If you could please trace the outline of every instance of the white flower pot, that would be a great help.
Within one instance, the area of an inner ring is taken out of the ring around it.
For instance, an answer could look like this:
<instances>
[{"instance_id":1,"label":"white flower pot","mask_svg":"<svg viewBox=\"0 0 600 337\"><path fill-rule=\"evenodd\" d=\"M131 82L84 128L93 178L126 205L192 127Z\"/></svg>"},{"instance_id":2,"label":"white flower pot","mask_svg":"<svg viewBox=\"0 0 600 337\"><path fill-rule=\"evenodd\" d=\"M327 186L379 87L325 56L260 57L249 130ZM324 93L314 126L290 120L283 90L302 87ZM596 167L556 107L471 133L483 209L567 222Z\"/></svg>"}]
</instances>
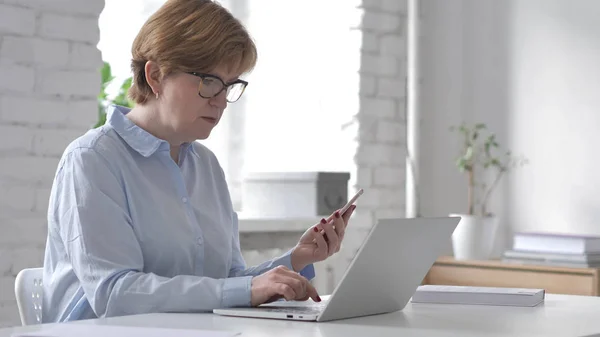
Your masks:
<instances>
[{"instance_id":1,"label":"white flower pot","mask_svg":"<svg viewBox=\"0 0 600 337\"><path fill-rule=\"evenodd\" d=\"M496 217L487 217L483 218L478 216L459 214L454 214L450 216L459 216L462 218L452 236L452 242L454 258L458 260L487 260L491 258L495 244L498 222Z\"/></svg>"}]
</instances>

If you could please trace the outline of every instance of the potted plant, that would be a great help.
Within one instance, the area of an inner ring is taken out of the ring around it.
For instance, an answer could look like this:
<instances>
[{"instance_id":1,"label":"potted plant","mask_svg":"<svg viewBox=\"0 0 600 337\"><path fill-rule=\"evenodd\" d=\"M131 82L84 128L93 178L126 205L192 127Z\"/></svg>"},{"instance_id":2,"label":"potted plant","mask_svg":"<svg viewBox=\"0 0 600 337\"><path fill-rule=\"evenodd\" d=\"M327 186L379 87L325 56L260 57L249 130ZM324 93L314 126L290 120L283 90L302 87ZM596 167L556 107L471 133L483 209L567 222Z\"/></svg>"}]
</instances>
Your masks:
<instances>
[{"instance_id":1,"label":"potted plant","mask_svg":"<svg viewBox=\"0 0 600 337\"><path fill-rule=\"evenodd\" d=\"M489 200L501 180L511 169L526 164L526 158L512 156L511 151L501 151L495 134L489 131L484 123L468 125L464 124L456 127L451 127L451 131L458 133L461 138L462 147L455 163L459 171L467 176L467 213L453 214L462 218L452 236L452 241L454 257L459 260L485 260L490 258L494 247L498 225L497 216L488 209Z\"/></svg>"}]
</instances>

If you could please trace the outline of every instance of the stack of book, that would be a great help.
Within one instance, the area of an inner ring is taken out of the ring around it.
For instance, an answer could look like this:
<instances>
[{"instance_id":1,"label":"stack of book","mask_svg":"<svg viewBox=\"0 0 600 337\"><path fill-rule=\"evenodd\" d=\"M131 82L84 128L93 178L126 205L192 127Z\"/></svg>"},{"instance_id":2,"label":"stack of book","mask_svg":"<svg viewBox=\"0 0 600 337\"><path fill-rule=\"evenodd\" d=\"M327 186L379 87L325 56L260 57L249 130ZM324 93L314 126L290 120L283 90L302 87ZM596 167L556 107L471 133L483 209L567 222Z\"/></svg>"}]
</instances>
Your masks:
<instances>
[{"instance_id":1,"label":"stack of book","mask_svg":"<svg viewBox=\"0 0 600 337\"><path fill-rule=\"evenodd\" d=\"M514 240L512 249L504 252L502 261L509 263L524 264L546 265L566 267L583 268L600 268L600 237L593 236L541 233L524 232L514 234Z\"/></svg>"},{"instance_id":2,"label":"stack of book","mask_svg":"<svg viewBox=\"0 0 600 337\"><path fill-rule=\"evenodd\" d=\"M414 303L455 304L480 305L519 306L525 306L532 307L544 302L545 294L545 289L533 289L502 287L482 287L464 286L422 285L418 287L411 300Z\"/></svg>"}]
</instances>

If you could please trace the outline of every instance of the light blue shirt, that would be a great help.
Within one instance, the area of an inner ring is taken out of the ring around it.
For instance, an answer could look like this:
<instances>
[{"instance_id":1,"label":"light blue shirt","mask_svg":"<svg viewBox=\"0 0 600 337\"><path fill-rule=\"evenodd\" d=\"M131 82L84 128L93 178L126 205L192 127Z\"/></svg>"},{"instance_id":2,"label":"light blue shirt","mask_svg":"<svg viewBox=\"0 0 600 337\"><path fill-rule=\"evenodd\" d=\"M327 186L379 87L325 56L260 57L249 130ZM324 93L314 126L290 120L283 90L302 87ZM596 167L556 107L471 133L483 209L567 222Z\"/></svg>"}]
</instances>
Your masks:
<instances>
[{"instance_id":1,"label":"light blue shirt","mask_svg":"<svg viewBox=\"0 0 600 337\"><path fill-rule=\"evenodd\" d=\"M108 109L107 122L104 126L89 131L69 145L61 158L52 187L48 213L48 232L43 275L43 322L59 322L92 318L156 312L192 312L209 311L214 308L251 305L251 278L282 264L291 269L290 252L257 266L247 269L240 250L237 213L233 210L224 174L214 154L198 142L182 145L178 164L171 159L168 143L151 135L126 118L127 108L113 106ZM310 265L300 273L309 279L314 278L314 267Z\"/></svg>"}]
</instances>

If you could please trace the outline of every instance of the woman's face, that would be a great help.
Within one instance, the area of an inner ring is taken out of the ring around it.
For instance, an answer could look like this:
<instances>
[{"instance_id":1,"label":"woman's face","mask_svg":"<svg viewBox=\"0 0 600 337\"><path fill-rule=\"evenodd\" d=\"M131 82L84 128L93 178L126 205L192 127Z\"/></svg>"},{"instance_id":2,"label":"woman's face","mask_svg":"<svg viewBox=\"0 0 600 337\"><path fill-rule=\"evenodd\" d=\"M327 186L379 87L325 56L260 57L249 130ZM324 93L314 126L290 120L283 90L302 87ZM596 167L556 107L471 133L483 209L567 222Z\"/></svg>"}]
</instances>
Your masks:
<instances>
[{"instance_id":1,"label":"woman's face","mask_svg":"<svg viewBox=\"0 0 600 337\"><path fill-rule=\"evenodd\" d=\"M217 96L210 98L204 98L199 95L199 89L202 78L192 74L178 72L164 78L161 84L161 89L157 103L159 107L159 115L163 124L168 126L181 142L191 142L200 139L208 138L212 130L219 122L227 105L226 90L221 91ZM225 83L230 83L238 78L239 74L228 73L225 67L219 67L208 74L217 77Z\"/></svg>"}]
</instances>

